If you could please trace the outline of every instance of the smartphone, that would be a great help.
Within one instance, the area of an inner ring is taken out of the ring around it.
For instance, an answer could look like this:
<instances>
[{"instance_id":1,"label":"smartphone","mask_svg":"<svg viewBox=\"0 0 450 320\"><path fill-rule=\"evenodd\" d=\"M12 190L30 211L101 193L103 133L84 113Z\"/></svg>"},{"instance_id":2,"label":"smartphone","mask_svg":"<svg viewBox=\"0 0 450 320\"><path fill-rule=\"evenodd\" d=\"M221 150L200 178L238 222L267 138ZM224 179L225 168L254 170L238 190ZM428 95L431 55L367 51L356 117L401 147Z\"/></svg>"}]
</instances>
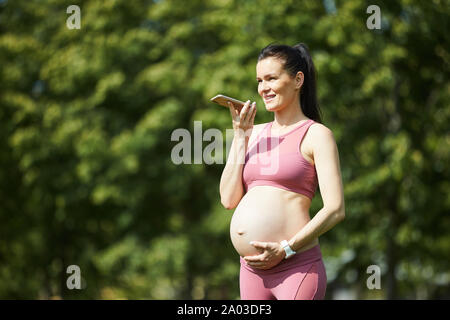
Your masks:
<instances>
[{"instance_id":1,"label":"smartphone","mask_svg":"<svg viewBox=\"0 0 450 320\"><path fill-rule=\"evenodd\" d=\"M228 107L229 107L227 103L229 101L233 103L236 109L237 108L239 111L244 105L246 103L239 100L220 94L210 99L211 101L223 106Z\"/></svg>"}]
</instances>

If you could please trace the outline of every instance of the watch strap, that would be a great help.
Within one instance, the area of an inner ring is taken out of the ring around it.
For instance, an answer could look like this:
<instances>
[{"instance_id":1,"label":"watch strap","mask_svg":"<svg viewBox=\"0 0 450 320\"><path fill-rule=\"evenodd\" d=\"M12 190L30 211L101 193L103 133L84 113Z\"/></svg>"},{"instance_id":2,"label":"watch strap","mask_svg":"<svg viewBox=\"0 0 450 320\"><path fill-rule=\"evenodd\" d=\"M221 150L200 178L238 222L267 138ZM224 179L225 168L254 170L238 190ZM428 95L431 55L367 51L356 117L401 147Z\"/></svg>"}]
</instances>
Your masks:
<instances>
[{"instance_id":1,"label":"watch strap","mask_svg":"<svg viewBox=\"0 0 450 320\"><path fill-rule=\"evenodd\" d=\"M288 240L284 240L280 243L281 245L285 251L286 254L285 259L287 259L296 254L296 253L289 245L287 241Z\"/></svg>"}]
</instances>

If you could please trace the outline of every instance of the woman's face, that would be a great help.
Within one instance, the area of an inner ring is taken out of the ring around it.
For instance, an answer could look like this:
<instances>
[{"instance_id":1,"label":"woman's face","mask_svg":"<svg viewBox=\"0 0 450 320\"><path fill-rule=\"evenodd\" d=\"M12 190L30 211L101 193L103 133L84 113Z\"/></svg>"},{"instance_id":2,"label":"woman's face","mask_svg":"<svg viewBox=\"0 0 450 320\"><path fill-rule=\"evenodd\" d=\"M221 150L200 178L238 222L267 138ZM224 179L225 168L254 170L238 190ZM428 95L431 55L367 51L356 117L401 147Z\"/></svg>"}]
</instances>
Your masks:
<instances>
[{"instance_id":1,"label":"woman's face","mask_svg":"<svg viewBox=\"0 0 450 320\"><path fill-rule=\"evenodd\" d=\"M258 62L256 68L256 77L258 84L258 93L263 98L267 111L278 111L294 103L299 96L299 89L303 82L303 73L301 72L297 73L297 77L292 77L284 70L282 62L279 58L269 57Z\"/></svg>"}]
</instances>

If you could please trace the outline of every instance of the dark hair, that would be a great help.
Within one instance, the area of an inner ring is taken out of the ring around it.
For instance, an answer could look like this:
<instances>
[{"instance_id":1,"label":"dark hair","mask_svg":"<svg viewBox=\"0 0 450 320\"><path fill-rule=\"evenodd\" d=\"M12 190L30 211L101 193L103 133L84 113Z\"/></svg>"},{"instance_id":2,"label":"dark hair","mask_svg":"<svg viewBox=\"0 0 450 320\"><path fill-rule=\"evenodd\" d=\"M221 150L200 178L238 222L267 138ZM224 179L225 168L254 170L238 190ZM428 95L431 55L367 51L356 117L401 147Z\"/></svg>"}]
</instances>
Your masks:
<instances>
[{"instance_id":1,"label":"dark hair","mask_svg":"<svg viewBox=\"0 0 450 320\"><path fill-rule=\"evenodd\" d=\"M258 57L258 62L269 57L273 57L281 59L284 63L284 68L293 78L300 70L304 75L304 82L300 91L300 102L303 113L309 118L317 122L322 123L321 111L317 100L316 85L316 71L311 57L307 45L303 43L300 43L292 47L287 45L277 44L270 44L261 50Z\"/></svg>"}]
</instances>

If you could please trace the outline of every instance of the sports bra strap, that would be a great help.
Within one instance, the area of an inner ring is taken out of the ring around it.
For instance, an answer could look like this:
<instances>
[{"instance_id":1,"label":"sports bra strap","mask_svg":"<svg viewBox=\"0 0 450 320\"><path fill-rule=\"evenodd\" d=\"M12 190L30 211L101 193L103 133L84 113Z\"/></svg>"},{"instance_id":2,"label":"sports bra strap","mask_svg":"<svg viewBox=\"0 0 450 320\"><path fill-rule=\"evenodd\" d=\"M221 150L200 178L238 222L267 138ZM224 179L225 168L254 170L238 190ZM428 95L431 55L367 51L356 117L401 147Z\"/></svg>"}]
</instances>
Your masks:
<instances>
[{"instance_id":1,"label":"sports bra strap","mask_svg":"<svg viewBox=\"0 0 450 320\"><path fill-rule=\"evenodd\" d=\"M270 122L266 124L263 129L259 132L254 141L252 141L252 145L250 146L249 144L248 149L249 151L254 145L254 144L258 142L260 137L263 132L267 130L267 127L272 123Z\"/></svg>"}]
</instances>

